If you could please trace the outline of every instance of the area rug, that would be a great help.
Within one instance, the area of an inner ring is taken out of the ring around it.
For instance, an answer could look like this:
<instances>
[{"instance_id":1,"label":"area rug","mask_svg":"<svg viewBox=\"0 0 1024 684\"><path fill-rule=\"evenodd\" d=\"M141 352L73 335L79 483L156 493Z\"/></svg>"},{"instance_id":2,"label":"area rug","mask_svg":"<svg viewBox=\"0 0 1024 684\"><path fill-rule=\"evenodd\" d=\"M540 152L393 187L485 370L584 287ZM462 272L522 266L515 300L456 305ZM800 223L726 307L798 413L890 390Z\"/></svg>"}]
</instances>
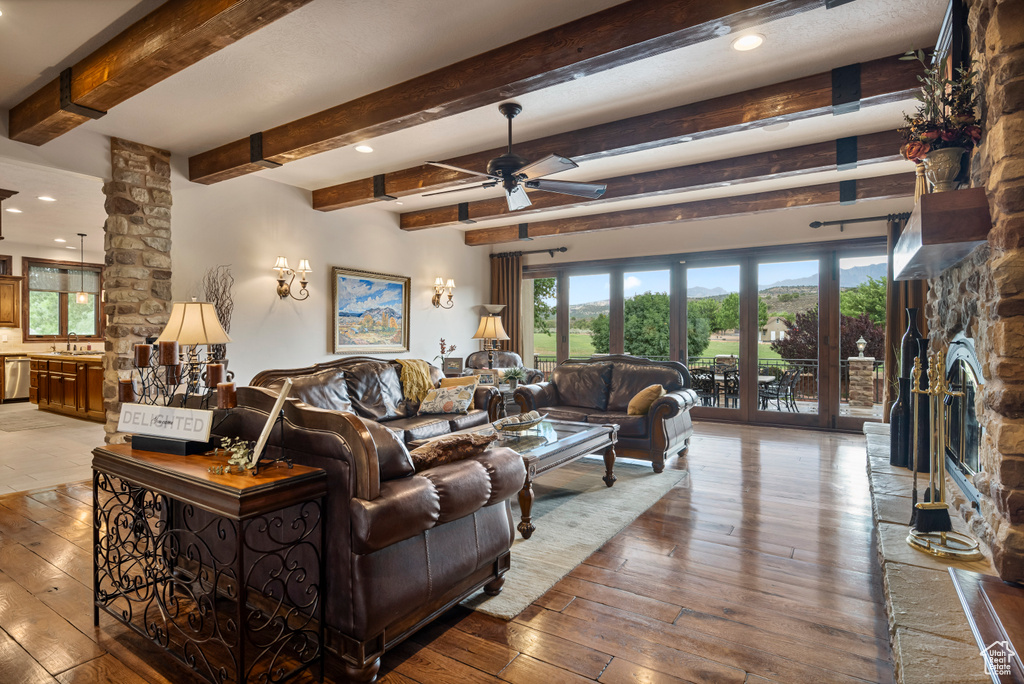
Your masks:
<instances>
[{"instance_id":1,"label":"area rug","mask_svg":"<svg viewBox=\"0 0 1024 684\"><path fill-rule=\"evenodd\" d=\"M0 418L0 431L9 432L38 429L61 427L59 423L47 417L30 413L27 415L8 415Z\"/></svg>"},{"instance_id":2,"label":"area rug","mask_svg":"<svg viewBox=\"0 0 1024 684\"><path fill-rule=\"evenodd\" d=\"M546 592L580 563L687 477L687 471L667 470L660 474L654 473L650 464L617 462L615 466L616 482L612 488L607 488L601 478L604 473L604 462L600 457L586 457L540 477L534 484L535 499L531 515L536 529L529 541L522 539L518 532L512 547L511 565L502 592L492 598L481 592L463 601L462 605L509 621ZM517 524L521 516L517 501L513 498L513 514Z\"/></svg>"}]
</instances>

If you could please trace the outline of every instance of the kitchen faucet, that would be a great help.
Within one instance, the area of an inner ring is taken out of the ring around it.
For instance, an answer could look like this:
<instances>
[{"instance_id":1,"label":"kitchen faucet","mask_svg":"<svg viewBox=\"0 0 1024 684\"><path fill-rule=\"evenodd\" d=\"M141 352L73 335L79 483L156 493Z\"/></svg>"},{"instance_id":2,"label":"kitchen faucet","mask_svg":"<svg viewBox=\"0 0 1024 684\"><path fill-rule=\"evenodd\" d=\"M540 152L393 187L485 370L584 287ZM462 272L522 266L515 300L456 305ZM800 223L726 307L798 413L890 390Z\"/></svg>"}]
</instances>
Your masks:
<instances>
[{"instance_id":1,"label":"kitchen faucet","mask_svg":"<svg viewBox=\"0 0 1024 684\"><path fill-rule=\"evenodd\" d=\"M75 346L74 348L77 352L77 345L78 337L77 333L72 332L67 336L67 340L66 351L72 351L71 341L72 335L75 339Z\"/></svg>"}]
</instances>

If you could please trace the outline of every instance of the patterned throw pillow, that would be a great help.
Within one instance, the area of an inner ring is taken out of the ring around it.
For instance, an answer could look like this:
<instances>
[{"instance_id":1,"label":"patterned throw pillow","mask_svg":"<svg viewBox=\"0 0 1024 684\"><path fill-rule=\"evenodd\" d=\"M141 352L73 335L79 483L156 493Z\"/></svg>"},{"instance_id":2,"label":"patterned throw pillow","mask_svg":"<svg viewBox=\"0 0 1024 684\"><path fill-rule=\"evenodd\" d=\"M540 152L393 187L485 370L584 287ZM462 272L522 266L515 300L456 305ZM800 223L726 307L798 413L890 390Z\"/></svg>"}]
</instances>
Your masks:
<instances>
[{"instance_id":1,"label":"patterned throw pillow","mask_svg":"<svg viewBox=\"0 0 1024 684\"><path fill-rule=\"evenodd\" d=\"M473 399L473 388L469 385L453 387L431 389L421 403L418 415L441 414L466 414Z\"/></svg>"},{"instance_id":2,"label":"patterned throw pillow","mask_svg":"<svg viewBox=\"0 0 1024 684\"><path fill-rule=\"evenodd\" d=\"M454 434L438 438L411 451L411 455L416 473L441 465L474 457L486 450L490 443L497 439L497 433L485 434Z\"/></svg>"},{"instance_id":3,"label":"patterned throw pillow","mask_svg":"<svg viewBox=\"0 0 1024 684\"><path fill-rule=\"evenodd\" d=\"M474 375L472 376L465 376L449 378L445 378L440 381L439 387L443 388L459 386L470 386L470 388L474 393L474 397L478 378ZM472 410L475 408L474 402L472 400L468 409Z\"/></svg>"}]
</instances>

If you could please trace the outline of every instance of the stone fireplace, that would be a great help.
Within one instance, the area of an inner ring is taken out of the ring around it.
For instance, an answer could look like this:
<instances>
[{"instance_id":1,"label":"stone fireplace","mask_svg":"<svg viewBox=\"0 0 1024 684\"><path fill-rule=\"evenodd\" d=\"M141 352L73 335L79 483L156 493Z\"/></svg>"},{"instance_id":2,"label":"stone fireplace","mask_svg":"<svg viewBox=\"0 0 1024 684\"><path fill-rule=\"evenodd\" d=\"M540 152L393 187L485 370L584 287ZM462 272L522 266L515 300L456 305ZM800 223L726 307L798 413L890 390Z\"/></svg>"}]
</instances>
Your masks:
<instances>
[{"instance_id":1,"label":"stone fireplace","mask_svg":"<svg viewBox=\"0 0 1024 684\"><path fill-rule=\"evenodd\" d=\"M962 392L963 396L952 396L948 398L946 434L947 457L947 470L974 507L980 506L979 492L973 484L973 478L981 473L980 451L984 430L977 413L977 400L985 383L979 360L976 355L974 341L960 332L948 345L945 373L948 386L954 392Z\"/></svg>"},{"instance_id":2,"label":"stone fireplace","mask_svg":"<svg viewBox=\"0 0 1024 684\"><path fill-rule=\"evenodd\" d=\"M993 224L987 243L975 249L965 260L929 281L927 315L932 347L948 347L951 357L966 337L972 340L983 385L974 385L973 417L978 429L958 435L951 442L963 441L965 452L977 439L977 458L966 452L961 480L969 485L961 489L952 481L948 483L951 500L976 536L992 550L992 562L1003 580L1024 582L1024 3L1008 0L968 0L973 62L980 78L985 136L971 160L972 186L985 188ZM970 419L970 407L960 406L962 416Z\"/></svg>"}]
</instances>

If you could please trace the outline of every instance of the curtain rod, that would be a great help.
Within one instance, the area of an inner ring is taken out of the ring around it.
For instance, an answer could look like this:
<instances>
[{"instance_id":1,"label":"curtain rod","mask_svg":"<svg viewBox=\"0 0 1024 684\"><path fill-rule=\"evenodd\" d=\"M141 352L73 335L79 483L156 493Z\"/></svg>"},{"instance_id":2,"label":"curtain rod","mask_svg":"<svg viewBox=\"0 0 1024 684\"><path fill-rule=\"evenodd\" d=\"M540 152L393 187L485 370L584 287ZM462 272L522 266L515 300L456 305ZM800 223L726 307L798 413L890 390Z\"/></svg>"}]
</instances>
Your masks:
<instances>
[{"instance_id":1,"label":"curtain rod","mask_svg":"<svg viewBox=\"0 0 1024 684\"><path fill-rule=\"evenodd\" d=\"M839 225L841 233L843 230L844 224L859 223L879 221L891 221L898 220L905 221L909 219L911 215L910 211L905 213L889 214L890 215L868 217L828 221L815 221L810 223L809 227L813 229L835 225Z\"/></svg>"},{"instance_id":2,"label":"curtain rod","mask_svg":"<svg viewBox=\"0 0 1024 684\"><path fill-rule=\"evenodd\" d=\"M567 248L566 246L549 249L542 249L527 251L521 251L497 253L490 254L490 258L502 258L514 256L520 256L541 253L548 253L553 258L556 252L561 253L567 252Z\"/></svg>"}]
</instances>

